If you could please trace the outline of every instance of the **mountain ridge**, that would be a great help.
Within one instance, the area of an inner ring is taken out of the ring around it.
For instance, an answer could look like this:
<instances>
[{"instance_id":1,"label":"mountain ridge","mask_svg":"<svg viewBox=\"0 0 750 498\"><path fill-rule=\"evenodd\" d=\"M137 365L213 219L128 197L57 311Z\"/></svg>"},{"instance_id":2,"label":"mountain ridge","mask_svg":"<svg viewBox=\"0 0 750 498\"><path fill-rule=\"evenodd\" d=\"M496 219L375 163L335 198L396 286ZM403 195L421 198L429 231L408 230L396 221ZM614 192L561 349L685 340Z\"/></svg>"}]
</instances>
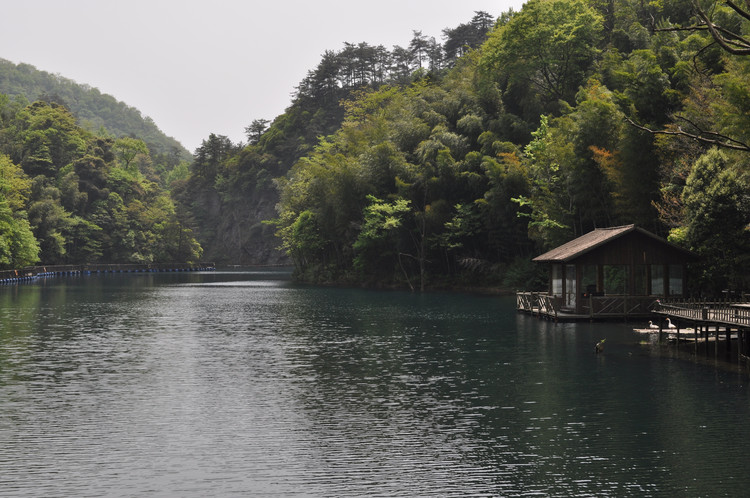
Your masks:
<instances>
[{"instance_id":1,"label":"mountain ridge","mask_svg":"<svg viewBox=\"0 0 750 498\"><path fill-rule=\"evenodd\" d=\"M192 155L179 141L163 132L150 117L142 115L140 110L90 85L39 69L30 64L22 62L16 64L0 57L0 93L13 97L21 96L30 102L45 100L67 106L83 128L98 134L102 128L116 138L131 136L143 140L154 154L178 156L181 160L190 160Z\"/></svg>"}]
</instances>

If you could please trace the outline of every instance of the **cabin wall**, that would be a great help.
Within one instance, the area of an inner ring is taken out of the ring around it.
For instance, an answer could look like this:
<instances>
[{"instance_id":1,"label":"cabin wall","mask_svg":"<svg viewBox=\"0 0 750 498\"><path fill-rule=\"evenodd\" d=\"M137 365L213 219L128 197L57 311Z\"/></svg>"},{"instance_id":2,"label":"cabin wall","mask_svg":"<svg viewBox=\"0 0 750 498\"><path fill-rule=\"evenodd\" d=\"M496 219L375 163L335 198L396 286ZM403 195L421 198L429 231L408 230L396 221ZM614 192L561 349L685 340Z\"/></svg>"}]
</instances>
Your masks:
<instances>
[{"instance_id":1,"label":"cabin wall","mask_svg":"<svg viewBox=\"0 0 750 498\"><path fill-rule=\"evenodd\" d=\"M583 297L590 295L671 296L682 296L685 288L686 266L690 258L683 252L640 232L633 232L607 243L563 264L554 264L555 269L552 273L557 277L557 285L550 284L553 295L562 295L566 305L579 308Z\"/></svg>"}]
</instances>

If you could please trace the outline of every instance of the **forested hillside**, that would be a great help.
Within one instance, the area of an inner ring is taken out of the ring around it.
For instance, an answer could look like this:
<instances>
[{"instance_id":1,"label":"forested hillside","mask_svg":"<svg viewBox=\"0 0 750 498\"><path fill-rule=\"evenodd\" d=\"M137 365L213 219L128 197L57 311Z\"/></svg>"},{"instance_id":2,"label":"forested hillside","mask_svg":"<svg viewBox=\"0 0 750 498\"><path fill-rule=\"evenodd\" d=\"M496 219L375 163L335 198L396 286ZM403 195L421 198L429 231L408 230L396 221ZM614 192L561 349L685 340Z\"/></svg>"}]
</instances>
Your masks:
<instances>
[{"instance_id":1,"label":"forested hillside","mask_svg":"<svg viewBox=\"0 0 750 498\"><path fill-rule=\"evenodd\" d=\"M535 276L528 259L544 250L597 227L636 223L702 255L693 283L708 291L747 286L750 209L748 182L750 115L749 5L723 1L529 0L519 12L507 12L492 24L483 13L459 28L446 30L443 45L416 32L411 46L390 51L360 43L326 55L302 83L292 106L265 131L265 121L248 127L250 146L234 148L219 136L206 141L180 194L202 228L220 251L233 244L239 252L250 241L267 240L269 227L263 223L276 199L269 186L274 182L280 193L276 223L282 246L296 266L298 277L307 281L363 283L420 287L462 283L529 287Z\"/></svg>"},{"instance_id":2,"label":"forested hillside","mask_svg":"<svg viewBox=\"0 0 750 498\"><path fill-rule=\"evenodd\" d=\"M59 100L73 108L73 98L46 94L31 106L26 98L2 97L0 139L2 196L3 264L97 260L124 261L196 258L202 244L207 258L234 264L293 262L299 280L419 288L466 284L530 288L539 277L530 259L542 251L598 227L635 223L701 255L691 283L705 293L744 289L748 284L750 237L750 136L750 3L721 0L529 0L519 12L508 11L496 19L483 12L458 27L445 29L440 42L415 30L409 46L388 48L361 43L326 52L299 86L286 112L271 122L257 119L246 128L247 143L234 144L224 136L210 135L195 152L192 164L166 162L167 155L136 139L100 137L80 127Z\"/></svg>"},{"instance_id":3,"label":"forested hillside","mask_svg":"<svg viewBox=\"0 0 750 498\"><path fill-rule=\"evenodd\" d=\"M98 136L80 127L68 109L60 104L40 101L30 104L22 97L12 98L0 93L0 267L13 269L36 263L45 264L184 262L198 261L202 252L191 231L183 225L146 145L143 141L127 137L116 139Z\"/></svg>"},{"instance_id":4,"label":"forested hillside","mask_svg":"<svg viewBox=\"0 0 750 498\"><path fill-rule=\"evenodd\" d=\"M471 20L454 28L445 30L442 44L418 31L414 32L409 47L394 47L390 49L365 43L347 44L339 51L327 51L320 62L298 86L292 102L285 112L272 122L257 119L246 128L248 144L233 144L227 137L214 135L209 136L196 151L189 179L174 183L173 191L184 211L192 216L192 224L208 258L220 262L236 264L263 264L290 263L290 256L278 250L281 241L275 235L277 228L266 221L279 217L276 208L279 198L276 179L284 176L295 162L312 152L321 138L333 134L340 127L346 113L345 102L356 98L364 91L377 89L386 84L406 88L413 82L441 74L454 64L465 52L482 44L496 20L486 12L478 12Z\"/></svg>"},{"instance_id":5,"label":"forested hillside","mask_svg":"<svg viewBox=\"0 0 750 498\"><path fill-rule=\"evenodd\" d=\"M103 129L114 138L134 137L144 141L148 146L154 159L170 167L190 158L190 153L175 139L165 135L150 118L141 116L140 111L117 100L113 97L87 85L77 83L64 77L39 70L28 64L16 64L0 58L0 93L11 97L22 96L29 102L41 101L52 102L66 106L77 119L80 126L91 132L101 134Z\"/></svg>"}]
</instances>

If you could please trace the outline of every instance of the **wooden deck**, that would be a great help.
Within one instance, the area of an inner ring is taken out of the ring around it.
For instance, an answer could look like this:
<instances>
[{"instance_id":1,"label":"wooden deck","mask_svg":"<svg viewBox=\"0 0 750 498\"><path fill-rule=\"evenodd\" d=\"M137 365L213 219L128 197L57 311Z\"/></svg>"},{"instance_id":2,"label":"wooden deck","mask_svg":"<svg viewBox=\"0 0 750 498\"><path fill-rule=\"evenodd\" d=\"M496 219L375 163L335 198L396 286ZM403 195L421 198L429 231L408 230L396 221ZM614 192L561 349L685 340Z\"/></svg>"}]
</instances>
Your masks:
<instances>
[{"instance_id":1,"label":"wooden deck","mask_svg":"<svg viewBox=\"0 0 750 498\"><path fill-rule=\"evenodd\" d=\"M652 297L618 296L587 296L581 307L587 313L576 313L562 306L562 297L533 292L517 292L517 310L550 320L561 321L603 320L607 319L634 320L651 320L658 328L636 328L635 332L658 337L658 342L668 341L680 348L680 344L691 343L696 355L702 350L708 356L710 348L717 359L722 353L727 359L734 357L740 364L744 362L750 374L750 302L723 302L668 300Z\"/></svg>"},{"instance_id":2,"label":"wooden deck","mask_svg":"<svg viewBox=\"0 0 750 498\"><path fill-rule=\"evenodd\" d=\"M664 323L668 318L673 327L667 327L666 333L672 335L678 344L683 340L692 339L697 353L698 343L708 343L712 334L717 355L720 336L724 336L727 355L733 349L732 342L736 341L736 355L739 361L750 360L750 303L746 302L669 300L657 302L653 310L654 316L660 318L659 340L662 340L664 333ZM687 335L683 332L689 325L693 329Z\"/></svg>"},{"instance_id":3,"label":"wooden deck","mask_svg":"<svg viewBox=\"0 0 750 498\"><path fill-rule=\"evenodd\" d=\"M731 327L750 328L750 303L742 302L721 302L699 301L659 301L654 308L654 313L671 319L699 323L730 326Z\"/></svg>"},{"instance_id":4,"label":"wooden deck","mask_svg":"<svg viewBox=\"0 0 750 498\"><path fill-rule=\"evenodd\" d=\"M641 296L626 296L622 295L610 296L595 296L591 295L581 298L579 310L564 306L562 297L539 292L517 292L517 310L548 319L560 321L602 320L615 319L645 318L649 317L657 301L657 297Z\"/></svg>"}]
</instances>

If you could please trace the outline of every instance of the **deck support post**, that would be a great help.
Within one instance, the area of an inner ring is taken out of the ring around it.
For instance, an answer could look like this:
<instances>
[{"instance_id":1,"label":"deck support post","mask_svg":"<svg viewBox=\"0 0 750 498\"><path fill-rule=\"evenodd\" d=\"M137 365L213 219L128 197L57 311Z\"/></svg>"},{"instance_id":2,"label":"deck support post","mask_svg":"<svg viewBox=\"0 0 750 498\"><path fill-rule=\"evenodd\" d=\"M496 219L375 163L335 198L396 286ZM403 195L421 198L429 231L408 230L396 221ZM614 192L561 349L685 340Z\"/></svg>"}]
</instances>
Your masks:
<instances>
[{"instance_id":1,"label":"deck support post","mask_svg":"<svg viewBox=\"0 0 750 498\"><path fill-rule=\"evenodd\" d=\"M704 338L705 350L705 356L708 357L709 355L708 342L709 344L709 332L708 325L704 325L701 327L701 331Z\"/></svg>"},{"instance_id":2,"label":"deck support post","mask_svg":"<svg viewBox=\"0 0 750 498\"><path fill-rule=\"evenodd\" d=\"M698 322L694 323L693 331L694 335L694 353L697 357L698 351L698 347L699 331Z\"/></svg>"},{"instance_id":3,"label":"deck support post","mask_svg":"<svg viewBox=\"0 0 750 498\"><path fill-rule=\"evenodd\" d=\"M718 324L716 326L715 349L715 358L718 358L718 346L720 338L720 332Z\"/></svg>"},{"instance_id":4,"label":"deck support post","mask_svg":"<svg viewBox=\"0 0 750 498\"><path fill-rule=\"evenodd\" d=\"M726 355L729 356L731 352L731 330L730 326L727 326L725 331L726 349Z\"/></svg>"},{"instance_id":5,"label":"deck support post","mask_svg":"<svg viewBox=\"0 0 750 498\"><path fill-rule=\"evenodd\" d=\"M737 362L739 363L742 358L742 349L743 351L742 342L744 334L744 333L741 328L737 328Z\"/></svg>"},{"instance_id":6,"label":"deck support post","mask_svg":"<svg viewBox=\"0 0 750 498\"><path fill-rule=\"evenodd\" d=\"M659 327L658 342L661 344L663 341L663 328L661 320L660 319Z\"/></svg>"},{"instance_id":7,"label":"deck support post","mask_svg":"<svg viewBox=\"0 0 750 498\"><path fill-rule=\"evenodd\" d=\"M737 365L742 365L742 337L744 334L742 333L742 329L737 328Z\"/></svg>"}]
</instances>

